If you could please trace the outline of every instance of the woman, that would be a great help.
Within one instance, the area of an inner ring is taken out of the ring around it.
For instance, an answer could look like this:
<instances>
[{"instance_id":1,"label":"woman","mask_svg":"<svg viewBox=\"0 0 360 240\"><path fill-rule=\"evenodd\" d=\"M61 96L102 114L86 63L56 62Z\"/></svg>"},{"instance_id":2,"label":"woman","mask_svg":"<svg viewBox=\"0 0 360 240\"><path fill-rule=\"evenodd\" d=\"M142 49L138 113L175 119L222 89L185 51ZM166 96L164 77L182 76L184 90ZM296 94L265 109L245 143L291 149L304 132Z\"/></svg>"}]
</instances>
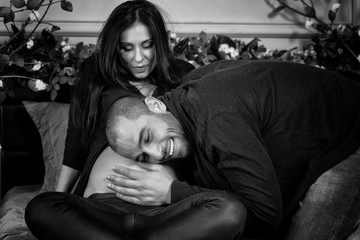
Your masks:
<instances>
[{"instance_id":1,"label":"woman","mask_svg":"<svg viewBox=\"0 0 360 240\"><path fill-rule=\"evenodd\" d=\"M25 220L33 235L39 239L95 240L102 239L224 239L224 230L228 236L236 235L239 230L231 215L245 216L232 209L238 209L238 201L225 193L204 192L190 197L188 201L180 201L170 204L171 196L165 196L166 199L155 199L151 205L142 206L123 201L107 188L107 176L112 173L112 164L120 165L139 169L134 161L120 157L109 149L105 133L105 115L109 107L118 97L136 94L147 96L160 94L173 88L181 82L181 77L193 67L180 62L171 61L166 29L162 15L154 5L144 0L136 0L123 3L114 10L107 21L99 37L99 53L85 62L81 70L81 79L71 104L71 110L62 171L57 188L58 192L48 192L40 194L30 201L26 209ZM168 192L171 184L176 177L169 168L156 164L148 168L140 169L145 182L149 185L149 174L155 174L150 187L159 184ZM73 194L69 193L78 175L81 171ZM185 172L192 172L190 168Z\"/></svg>"},{"instance_id":2,"label":"woman","mask_svg":"<svg viewBox=\"0 0 360 240\"><path fill-rule=\"evenodd\" d=\"M163 17L157 6L147 1L142 0L126 1L114 9L103 28L98 40L98 53L86 60L80 70L80 81L76 89L71 104L69 125L62 169L56 191L66 192L70 191L81 171L81 175L74 194L83 195L91 169L100 153L106 148L106 140L104 132L104 114L111 103L117 98L127 94L158 95L175 87L181 83L181 79L184 74L193 69L192 65L184 61L170 58L171 53L169 48L167 32Z\"/></svg>"}]
</instances>

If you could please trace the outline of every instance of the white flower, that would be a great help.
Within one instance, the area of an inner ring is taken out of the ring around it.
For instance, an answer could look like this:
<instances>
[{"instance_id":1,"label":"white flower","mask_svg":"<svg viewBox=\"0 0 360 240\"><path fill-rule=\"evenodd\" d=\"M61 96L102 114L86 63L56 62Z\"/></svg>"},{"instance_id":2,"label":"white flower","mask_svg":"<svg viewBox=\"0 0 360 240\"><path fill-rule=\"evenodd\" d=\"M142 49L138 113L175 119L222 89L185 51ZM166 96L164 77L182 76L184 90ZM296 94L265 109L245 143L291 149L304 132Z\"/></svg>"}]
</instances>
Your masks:
<instances>
[{"instance_id":1,"label":"white flower","mask_svg":"<svg viewBox=\"0 0 360 240\"><path fill-rule=\"evenodd\" d=\"M67 52L67 51L71 50L71 46L68 44L67 44L63 46L62 49L63 52Z\"/></svg>"},{"instance_id":2,"label":"white flower","mask_svg":"<svg viewBox=\"0 0 360 240\"><path fill-rule=\"evenodd\" d=\"M32 38L31 37L27 43L26 42L27 46L27 49L31 49L34 45L34 42Z\"/></svg>"},{"instance_id":3,"label":"white flower","mask_svg":"<svg viewBox=\"0 0 360 240\"><path fill-rule=\"evenodd\" d=\"M360 31L359 29L358 34L360 37Z\"/></svg>"},{"instance_id":4,"label":"white flower","mask_svg":"<svg viewBox=\"0 0 360 240\"><path fill-rule=\"evenodd\" d=\"M170 35L170 37L176 39L177 35L176 33L172 32Z\"/></svg>"},{"instance_id":5,"label":"white flower","mask_svg":"<svg viewBox=\"0 0 360 240\"><path fill-rule=\"evenodd\" d=\"M234 59L239 55L239 50L234 48L235 47L230 47L229 51L230 50L229 54L230 52L230 56L233 60Z\"/></svg>"},{"instance_id":6,"label":"white flower","mask_svg":"<svg viewBox=\"0 0 360 240\"><path fill-rule=\"evenodd\" d=\"M334 3L332 6L332 11L336 12L341 6L341 4L339 3Z\"/></svg>"},{"instance_id":7,"label":"white flower","mask_svg":"<svg viewBox=\"0 0 360 240\"><path fill-rule=\"evenodd\" d=\"M42 62L40 61L36 61L36 63L31 70L32 71L36 71L40 70L42 66Z\"/></svg>"},{"instance_id":8,"label":"white flower","mask_svg":"<svg viewBox=\"0 0 360 240\"><path fill-rule=\"evenodd\" d=\"M67 41L62 41L60 44L60 46L64 47L67 43L65 42Z\"/></svg>"},{"instance_id":9,"label":"white flower","mask_svg":"<svg viewBox=\"0 0 360 240\"><path fill-rule=\"evenodd\" d=\"M25 4L27 4L28 0L24 0Z\"/></svg>"},{"instance_id":10,"label":"white flower","mask_svg":"<svg viewBox=\"0 0 360 240\"><path fill-rule=\"evenodd\" d=\"M230 49L229 51L229 45L225 43L224 43L220 45L218 51L223 51L221 52L229 53Z\"/></svg>"},{"instance_id":11,"label":"white flower","mask_svg":"<svg viewBox=\"0 0 360 240\"><path fill-rule=\"evenodd\" d=\"M31 22L36 21L39 19L40 19L40 15L38 11L34 10L29 14L29 17Z\"/></svg>"},{"instance_id":12,"label":"white flower","mask_svg":"<svg viewBox=\"0 0 360 240\"><path fill-rule=\"evenodd\" d=\"M306 29L310 29L312 27L313 23L312 19L310 18L311 19L307 19L305 25Z\"/></svg>"},{"instance_id":13,"label":"white flower","mask_svg":"<svg viewBox=\"0 0 360 240\"><path fill-rule=\"evenodd\" d=\"M4 85L2 80L0 80L0 88L3 88Z\"/></svg>"},{"instance_id":14,"label":"white flower","mask_svg":"<svg viewBox=\"0 0 360 240\"><path fill-rule=\"evenodd\" d=\"M339 24L337 27L338 31L342 32L346 30L346 26L342 24Z\"/></svg>"},{"instance_id":15,"label":"white flower","mask_svg":"<svg viewBox=\"0 0 360 240\"><path fill-rule=\"evenodd\" d=\"M35 86L34 86L36 90L40 91L45 90L46 90L47 86L47 84L42 81L43 80L37 79L35 82Z\"/></svg>"}]
</instances>

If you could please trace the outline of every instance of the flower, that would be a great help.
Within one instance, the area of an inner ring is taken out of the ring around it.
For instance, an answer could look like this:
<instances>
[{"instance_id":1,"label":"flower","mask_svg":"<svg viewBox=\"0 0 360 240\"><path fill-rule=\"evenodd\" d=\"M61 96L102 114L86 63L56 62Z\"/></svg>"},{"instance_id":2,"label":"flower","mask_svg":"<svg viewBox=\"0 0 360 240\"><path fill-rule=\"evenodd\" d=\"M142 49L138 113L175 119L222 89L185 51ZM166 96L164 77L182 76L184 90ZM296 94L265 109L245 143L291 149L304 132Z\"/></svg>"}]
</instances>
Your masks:
<instances>
[{"instance_id":1,"label":"flower","mask_svg":"<svg viewBox=\"0 0 360 240\"><path fill-rule=\"evenodd\" d=\"M359 79L360 71L359 57L360 51L360 26L356 26L349 24L340 24L337 26L334 24L338 11L342 4L338 3L334 3L328 12L327 17L329 21L327 22L323 19L319 18L314 7L313 0L307 1L300 1L298 2L304 6L299 10L297 5L291 1L277 0L282 5L279 7L275 7L269 16L273 17L274 16L284 9L289 10L295 14L298 14L308 19L305 24L307 30L311 27L318 31L311 38L311 42L304 46L304 50L311 50L311 54L302 56L304 63L316 66L321 66L329 70L337 71L341 73L357 80ZM270 5L270 0L266 0L267 1Z\"/></svg>"},{"instance_id":2,"label":"flower","mask_svg":"<svg viewBox=\"0 0 360 240\"><path fill-rule=\"evenodd\" d=\"M35 82L35 89L39 91L45 90L47 88L47 84L42 81L43 80L37 79Z\"/></svg>"},{"instance_id":3,"label":"flower","mask_svg":"<svg viewBox=\"0 0 360 240\"><path fill-rule=\"evenodd\" d=\"M31 49L34 45L34 42L32 38L31 37L27 43L26 42L27 46L27 49Z\"/></svg>"},{"instance_id":4,"label":"flower","mask_svg":"<svg viewBox=\"0 0 360 240\"><path fill-rule=\"evenodd\" d=\"M33 22L39 20L40 16L39 12L34 10L29 14L30 23L31 22Z\"/></svg>"},{"instance_id":5,"label":"flower","mask_svg":"<svg viewBox=\"0 0 360 240\"><path fill-rule=\"evenodd\" d=\"M306 30L307 29L311 29L314 23L313 23L312 19L307 19L305 23Z\"/></svg>"},{"instance_id":6,"label":"flower","mask_svg":"<svg viewBox=\"0 0 360 240\"><path fill-rule=\"evenodd\" d=\"M32 66L31 71L36 71L40 70L42 66L42 62L40 61L35 61L35 63L33 67Z\"/></svg>"},{"instance_id":7,"label":"flower","mask_svg":"<svg viewBox=\"0 0 360 240\"><path fill-rule=\"evenodd\" d=\"M0 7L0 15L3 19L5 24L12 24L11 28L6 27L9 31L9 39L0 44L0 92L4 92L9 96L21 99L21 92L27 91L27 88L35 93L43 91L48 94L49 99L54 101L57 97L59 91L66 91L65 84L71 86L77 84L78 74L78 70L83 60L91 55L95 50L95 45L91 44L85 45L81 42L74 45L70 45L69 40L53 33L61 29L49 22L43 22L44 15L40 17L38 9L43 8L48 8L40 12L46 12L54 4L61 3L61 8L66 11L72 11L72 6L70 2L66 0L57 1L49 0L10 0L11 7ZM17 12L22 12L25 11L30 11L29 17L21 24L21 29L14 24L20 21L14 21ZM27 34L26 27L34 20L35 27ZM36 31L39 25L50 26L45 28L41 32Z\"/></svg>"},{"instance_id":8,"label":"flower","mask_svg":"<svg viewBox=\"0 0 360 240\"><path fill-rule=\"evenodd\" d=\"M339 3L334 3L332 6L332 11L335 12L341 7L341 4Z\"/></svg>"}]
</instances>

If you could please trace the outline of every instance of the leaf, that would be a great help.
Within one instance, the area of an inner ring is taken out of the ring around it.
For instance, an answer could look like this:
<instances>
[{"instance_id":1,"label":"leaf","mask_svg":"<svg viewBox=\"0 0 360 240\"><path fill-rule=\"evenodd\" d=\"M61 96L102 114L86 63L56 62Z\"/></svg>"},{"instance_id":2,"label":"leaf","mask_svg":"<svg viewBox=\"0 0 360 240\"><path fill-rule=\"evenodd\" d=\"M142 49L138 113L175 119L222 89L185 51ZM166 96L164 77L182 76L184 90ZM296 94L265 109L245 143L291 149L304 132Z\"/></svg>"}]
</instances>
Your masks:
<instances>
[{"instance_id":1,"label":"leaf","mask_svg":"<svg viewBox=\"0 0 360 240\"><path fill-rule=\"evenodd\" d=\"M330 9L328 13L328 18L332 23L334 21L336 17L336 13L332 10Z\"/></svg>"},{"instance_id":2,"label":"leaf","mask_svg":"<svg viewBox=\"0 0 360 240\"><path fill-rule=\"evenodd\" d=\"M18 27L14 24L11 24L11 27L14 34L18 33L19 31Z\"/></svg>"},{"instance_id":3,"label":"leaf","mask_svg":"<svg viewBox=\"0 0 360 240\"><path fill-rule=\"evenodd\" d=\"M305 6L305 12L308 17L312 18L316 17L316 12L314 8L313 7Z\"/></svg>"},{"instance_id":4,"label":"leaf","mask_svg":"<svg viewBox=\"0 0 360 240\"><path fill-rule=\"evenodd\" d=\"M3 21L5 25L6 24L10 22L13 22L15 18L15 15L13 11L11 11L11 13L3 17Z\"/></svg>"},{"instance_id":5,"label":"leaf","mask_svg":"<svg viewBox=\"0 0 360 240\"><path fill-rule=\"evenodd\" d=\"M55 25L53 25L51 29L51 33L56 31L61 30L61 28Z\"/></svg>"},{"instance_id":6,"label":"leaf","mask_svg":"<svg viewBox=\"0 0 360 240\"><path fill-rule=\"evenodd\" d=\"M50 84L53 85L59 82L59 78L60 77L56 76L50 80Z\"/></svg>"},{"instance_id":7,"label":"leaf","mask_svg":"<svg viewBox=\"0 0 360 240\"><path fill-rule=\"evenodd\" d=\"M10 0L10 3L16 8L22 8L26 6L24 5L26 5L24 0Z\"/></svg>"},{"instance_id":8,"label":"leaf","mask_svg":"<svg viewBox=\"0 0 360 240\"><path fill-rule=\"evenodd\" d=\"M78 42L76 45L76 49L80 50L80 48L81 50L84 44L83 42Z\"/></svg>"},{"instance_id":9,"label":"leaf","mask_svg":"<svg viewBox=\"0 0 360 240\"><path fill-rule=\"evenodd\" d=\"M273 10L273 11L268 14L268 16L269 18L273 18L281 11L286 7L284 5L280 5L282 6L277 7L274 9Z\"/></svg>"},{"instance_id":10,"label":"leaf","mask_svg":"<svg viewBox=\"0 0 360 240\"><path fill-rule=\"evenodd\" d=\"M316 29L321 33L325 33L327 31L327 27L322 24L313 24L314 28Z\"/></svg>"},{"instance_id":11,"label":"leaf","mask_svg":"<svg viewBox=\"0 0 360 240\"><path fill-rule=\"evenodd\" d=\"M66 11L71 12L73 11L73 7L71 2L64 0L62 1L61 2L61 8Z\"/></svg>"},{"instance_id":12,"label":"leaf","mask_svg":"<svg viewBox=\"0 0 360 240\"><path fill-rule=\"evenodd\" d=\"M12 57L14 64L15 64L20 67L24 67L24 59L21 55L17 54L14 54Z\"/></svg>"},{"instance_id":13,"label":"leaf","mask_svg":"<svg viewBox=\"0 0 360 240\"><path fill-rule=\"evenodd\" d=\"M5 17L7 15L11 13L11 11L10 7L0 7L0 17Z\"/></svg>"},{"instance_id":14,"label":"leaf","mask_svg":"<svg viewBox=\"0 0 360 240\"><path fill-rule=\"evenodd\" d=\"M65 76L61 76L60 78L59 76L59 84L64 84L68 82L69 82L70 77Z\"/></svg>"},{"instance_id":15,"label":"leaf","mask_svg":"<svg viewBox=\"0 0 360 240\"><path fill-rule=\"evenodd\" d=\"M188 46L189 38L187 37L188 38L183 38L177 43L176 44L173 49L174 52L177 53L182 53L186 50Z\"/></svg>"},{"instance_id":16,"label":"leaf","mask_svg":"<svg viewBox=\"0 0 360 240\"><path fill-rule=\"evenodd\" d=\"M56 40L53 34L50 32L44 29L41 33L41 35L47 46L52 49L54 48L56 44Z\"/></svg>"},{"instance_id":17,"label":"leaf","mask_svg":"<svg viewBox=\"0 0 360 240\"><path fill-rule=\"evenodd\" d=\"M199 40L202 46L206 41L207 39L207 34L203 31L201 31L199 35Z\"/></svg>"},{"instance_id":18,"label":"leaf","mask_svg":"<svg viewBox=\"0 0 360 240\"><path fill-rule=\"evenodd\" d=\"M56 90L52 89L51 92L51 93L50 97L53 102L56 98L57 96L57 94L58 94Z\"/></svg>"},{"instance_id":19,"label":"leaf","mask_svg":"<svg viewBox=\"0 0 360 240\"><path fill-rule=\"evenodd\" d=\"M10 59L10 56L6 54L0 54L0 65L1 65L9 63Z\"/></svg>"},{"instance_id":20,"label":"leaf","mask_svg":"<svg viewBox=\"0 0 360 240\"><path fill-rule=\"evenodd\" d=\"M28 0L26 4L26 5L29 10L37 10L39 9L42 2L41 0Z\"/></svg>"}]
</instances>

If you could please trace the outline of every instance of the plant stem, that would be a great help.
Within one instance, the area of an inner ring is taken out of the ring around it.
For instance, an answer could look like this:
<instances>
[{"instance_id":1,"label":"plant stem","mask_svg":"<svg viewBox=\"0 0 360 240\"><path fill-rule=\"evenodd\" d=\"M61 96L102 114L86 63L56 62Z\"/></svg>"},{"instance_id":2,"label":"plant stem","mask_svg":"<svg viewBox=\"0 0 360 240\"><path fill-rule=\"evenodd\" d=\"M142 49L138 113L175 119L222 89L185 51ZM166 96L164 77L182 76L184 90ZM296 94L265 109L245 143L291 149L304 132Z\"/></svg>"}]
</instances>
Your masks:
<instances>
[{"instance_id":1,"label":"plant stem","mask_svg":"<svg viewBox=\"0 0 360 240\"><path fill-rule=\"evenodd\" d=\"M13 35L7 43L0 47L0 50L7 46L21 33L28 24L29 23L29 19L27 19L25 23L23 25L21 29ZM6 24L5 25L6 27Z\"/></svg>"},{"instance_id":2,"label":"plant stem","mask_svg":"<svg viewBox=\"0 0 360 240\"><path fill-rule=\"evenodd\" d=\"M296 13L305 17L310 17L310 16L296 9L291 7L291 6L286 3L282 2L281 0L277 0L278 2L290 10ZM316 15L316 12L314 17L311 17L319 23L326 27L327 29L331 29L330 28L326 23L319 19ZM301 0L301 1L305 6L310 7L304 0ZM311 0L312 9L313 7L314 6L312 1Z\"/></svg>"},{"instance_id":3,"label":"plant stem","mask_svg":"<svg viewBox=\"0 0 360 240\"><path fill-rule=\"evenodd\" d=\"M0 76L1 81L2 79L11 78L21 78L26 79L33 80L35 81L40 79L34 79L36 78L29 77L18 75L3 75L5 76Z\"/></svg>"},{"instance_id":4,"label":"plant stem","mask_svg":"<svg viewBox=\"0 0 360 240\"><path fill-rule=\"evenodd\" d=\"M350 54L352 56L356 59L354 60L357 60L357 56L356 55L352 50L344 41L340 35L339 38L341 42L346 49Z\"/></svg>"},{"instance_id":5,"label":"plant stem","mask_svg":"<svg viewBox=\"0 0 360 240\"><path fill-rule=\"evenodd\" d=\"M289 5L288 4L281 1L282 0L277 0L278 2L290 10L296 13L305 17L309 17L308 15L302 12L297 10L298 9L293 8Z\"/></svg>"},{"instance_id":6,"label":"plant stem","mask_svg":"<svg viewBox=\"0 0 360 240\"><path fill-rule=\"evenodd\" d=\"M20 50L33 34L41 23L42 21L46 15L49 9L52 4L53 0L49 0L49 3L43 15L36 25L32 31L24 41L9 55L11 56L19 50Z\"/></svg>"}]
</instances>

